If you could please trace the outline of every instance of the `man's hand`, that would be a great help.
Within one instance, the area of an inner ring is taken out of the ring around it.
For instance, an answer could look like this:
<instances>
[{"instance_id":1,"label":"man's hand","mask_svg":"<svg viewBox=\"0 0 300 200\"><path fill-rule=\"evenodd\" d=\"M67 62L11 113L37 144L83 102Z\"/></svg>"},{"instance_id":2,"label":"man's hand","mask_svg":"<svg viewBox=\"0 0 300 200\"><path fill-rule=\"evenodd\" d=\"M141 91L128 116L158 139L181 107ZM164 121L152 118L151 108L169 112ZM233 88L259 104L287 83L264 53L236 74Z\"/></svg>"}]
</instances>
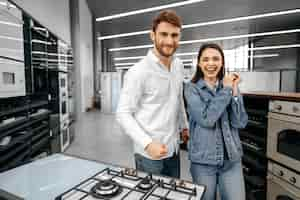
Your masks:
<instances>
[{"instance_id":1,"label":"man's hand","mask_svg":"<svg viewBox=\"0 0 300 200\"><path fill-rule=\"evenodd\" d=\"M162 144L158 142L152 141L154 142L152 142L146 146L145 150L148 154L149 155L154 159L158 159L166 155L168 151L166 145Z\"/></svg>"},{"instance_id":2,"label":"man's hand","mask_svg":"<svg viewBox=\"0 0 300 200\"><path fill-rule=\"evenodd\" d=\"M184 143L184 144L188 144L187 143L189 139L189 130L187 129L183 129L181 134L183 134L181 136Z\"/></svg>"}]
</instances>

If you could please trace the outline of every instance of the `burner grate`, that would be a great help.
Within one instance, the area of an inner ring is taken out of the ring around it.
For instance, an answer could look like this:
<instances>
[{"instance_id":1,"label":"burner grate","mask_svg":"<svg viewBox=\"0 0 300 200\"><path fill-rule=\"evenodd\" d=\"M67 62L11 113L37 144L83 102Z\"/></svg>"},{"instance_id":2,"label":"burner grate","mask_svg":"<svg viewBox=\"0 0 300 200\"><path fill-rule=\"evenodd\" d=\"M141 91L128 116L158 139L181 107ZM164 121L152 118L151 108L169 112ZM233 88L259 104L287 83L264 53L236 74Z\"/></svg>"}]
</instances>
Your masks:
<instances>
[{"instance_id":1,"label":"burner grate","mask_svg":"<svg viewBox=\"0 0 300 200\"><path fill-rule=\"evenodd\" d=\"M114 168L106 168L93 176L85 180L57 197L55 200L95 200L99 199L106 200L180 200L200 200L206 187L197 185L185 181L149 174L132 169Z\"/></svg>"}]
</instances>

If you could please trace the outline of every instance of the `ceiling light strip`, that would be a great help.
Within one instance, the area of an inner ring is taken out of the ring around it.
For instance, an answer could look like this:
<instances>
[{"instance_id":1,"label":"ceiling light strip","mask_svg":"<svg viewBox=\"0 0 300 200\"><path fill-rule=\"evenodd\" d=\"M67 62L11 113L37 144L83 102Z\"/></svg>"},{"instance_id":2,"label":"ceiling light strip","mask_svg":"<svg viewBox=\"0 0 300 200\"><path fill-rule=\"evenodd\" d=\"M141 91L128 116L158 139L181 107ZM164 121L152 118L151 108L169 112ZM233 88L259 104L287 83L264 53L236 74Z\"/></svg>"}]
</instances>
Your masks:
<instances>
[{"instance_id":1,"label":"ceiling light strip","mask_svg":"<svg viewBox=\"0 0 300 200\"><path fill-rule=\"evenodd\" d=\"M131 57L118 57L114 58L114 61L131 60L141 59L145 57L146 56L133 56ZM199 53L197 52L188 52L184 53L177 53L174 55L179 56L183 56L196 55Z\"/></svg>"},{"instance_id":2,"label":"ceiling light strip","mask_svg":"<svg viewBox=\"0 0 300 200\"><path fill-rule=\"evenodd\" d=\"M116 63L113 65L118 66L125 66L137 64L135 63Z\"/></svg>"},{"instance_id":3,"label":"ceiling light strip","mask_svg":"<svg viewBox=\"0 0 300 200\"><path fill-rule=\"evenodd\" d=\"M206 22L191 24L187 25L183 25L183 28L191 28L204 26L220 24L227 23L235 22L240 21L256 19L268 17L278 16L282 15L286 15L291 14L300 13L300 9L292 9L294 10L290 10L275 12L267 13L263 14L253 15L241 17L232 18L219 20Z\"/></svg>"},{"instance_id":4,"label":"ceiling light strip","mask_svg":"<svg viewBox=\"0 0 300 200\"><path fill-rule=\"evenodd\" d=\"M141 59L145 57L146 56L136 56L132 57L118 57L114 58L114 62L115 61L130 60Z\"/></svg>"},{"instance_id":5,"label":"ceiling light strip","mask_svg":"<svg viewBox=\"0 0 300 200\"><path fill-rule=\"evenodd\" d=\"M16 6L8 2L0 2L0 5L3 6L10 8L16 8Z\"/></svg>"},{"instance_id":6,"label":"ceiling light strip","mask_svg":"<svg viewBox=\"0 0 300 200\"><path fill-rule=\"evenodd\" d=\"M219 37L213 38L209 38L197 40L193 40L181 41L180 44L182 45L186 44L199 43L207 42L220 41L226 40L237 39L247 38L264 36L277 35L283 34L294 33L300 32L300 29L293 29L291 30L277 31L258 33L248 34L232 36ZM108 50L110 51L120 51L136 49L150 48L154 46L152 45L140 45L138 46L132 46L117 48L112 48Z\"/></svg>"},{"instance_id":7,"label":"ceiling light strip","mask_svg":"<svg viewBox=\"0 0 300 200\"><path fill-rule=\"evenodd\" d=\"M131 50L135 49L139 49L150 48L154 46L152 45L142 45L138 46L132 46L128 47L114 48L109 49L109 51L113 52L116 51Z\"/></svg>"},{"instance_id":8,"label":"ceiling light strip","mask_svg":"<svg viewBox=\"0 0 300 200\"><path fill-rule=\"evenodd\" d=\"M17 27L23 27L23 25L22 24L18 24L5 21L0 21L0 25L1 24Z\"/></svg>"},{"instance_id":9,"label":"ceiling light strip","mask_svg":"<svg viewBox=\"0 0 300 200\"><path fill-rule=\"evenodd\" d=\"M0 39L5 39L17 41L23 42L24 40L21 38L17 38L5 36L1 36L0 34Z\"/></svg>"},{"instance_id":10,"label":"ceiling light strip","mask_svg":"<svg viewBox=\"0 0 300 200\"><path fill-rule=\"evenodd\" d=\"M285 34L294 33L300 32L300 29L291 29L293 30L275 31L259 33L248 34L232 36L218 37L214 38L210 38L197 40L181 41L180 44L184 44L199 43L205 42L218 41L226 40L237 39L247 38L254 37L266 36L275 35Z\"/></svg>"},{"instance_id":11,"label":"ceiling light strip","mask_svg":"<svg viewBox=\"0 0 300 200\"><path fill-rule=\"evenodd\" d=\"M144 31L140 31L128 33L119 34L111 35L100 37L98 37L98 40L103 40L116 38L125 37L138 35L149 34L150 32L150 30L146 30Z\"/></svg>"},{"instance_id":12,"label":"ceiling light strip","mask_svg":"<svg viewBox=\"0 0 300 200\"><path fill-rule=\"evenodd\" d=\"M128 68L132 67L132 64L131 66L123 67L118 67L114 68L117 70L126 69L130 69Z\"/></svg>"},{"instance_id":13,"label":"ceiling light strip","mask_svg":"<svg viewBox=\"0 0 300 200\"><path fill-rule=\"evenodd\" d=\"M174 54L177 56L185 56L194 55L198 55L198 52L189 52L185 53L180 53Z\"/></svg>"},{"instance_id":14,"label":"ceiling light strip","mask_svg":"<svg viewBox=\"0 0 300 200\"><path fill-rule=\"evenodd\" d=\"M253 51L266 50L278 49L293 48L299 48L300 46L300 44L295 44L291 45L284 45L270 46L256 47L247 49L250 51L253 50ZM116 61L136 59L141 59L145 56L136 56L132 57L117 57L113 59ZM188 52L184 53L180 53L174 54L177 56L185 56L194 55L198 55L198 52Z\"/></svg>"},{"instance_id":15,"label":"ceiling light strip","mask_svg":"<svg viewBox=\"0 0 300 200\"><path fill-rule=\"evenodd\" d=\"M278 49L293 48L299 48L300 46L300 44L295 44L291 45L283 45L271 46L259 47L249 48L249 50L265 50Z\"/></svg>"},{"instance_id":16,"label":"ceiling light strip","mask_svg":"<svg viewBox=\"0 0 300 200\"><path fill-rule=\"evenodd\" d=\"M117 63L113 65L118 66L128 66L126 67L116 67L116 69L128 69L135 64L137 63ZM262 54L254 55L253 58L264 58L273 57L277 57L280 55L277 53L275 54ZM185 64L187 64L192 63L192 60L190 59L181 59L181 61Z\"/></svg>"},{"instance_id":17,"label":"ceiling light strip","mask_svg":"<svg viewBox=\"0 0 300 200\"><path fill-rule=\"evenodd\" d=\"M180 2L169 4L168 4L160 6L152 7L144 9L136 10L124 13L117 14L108 16L102 17L97 18L96 21L101 22L99 21L104 21L113 19L125 17L129 16L134 15L151 12L165 9L169 8L178 7L186 5L201 2L206 0L187 0L185 1Z\"/></svg>"},{"instance_id":18,"label":"ceiling light strip","mask_svg":"<svg viewBox=\"0 0 300 200\"><path fill-rule=\"evenodd\" d=\"M263 14L253 15L241 17L231 18L219 20L204 22L192 24L183 25L182 27L183 29L199 27L204 26L214 25L219 24L230 23L240 21L257 19L261 18L277 16L284 15L300 13L300 9L292 9L294 10L290 10L275 12L267 13ZM106 36L98 37L98 40L103 40L117 38L132 36L139 35L147 34L151 31L149 30L143 30L145 31L140 31L127 33L110 35Z\"/></svg>"},{"instance_id":19,"label":"ceiling light strip","mask_svg":"<svg viewBox=\"0 0 300 200\"><path fill-rule=\"evenodd\" d=\"M263 54L253 55L253 58L264 58L273 57L277 57L280 55L277 53L275 54Z\"/></svg>"}]
</instances>

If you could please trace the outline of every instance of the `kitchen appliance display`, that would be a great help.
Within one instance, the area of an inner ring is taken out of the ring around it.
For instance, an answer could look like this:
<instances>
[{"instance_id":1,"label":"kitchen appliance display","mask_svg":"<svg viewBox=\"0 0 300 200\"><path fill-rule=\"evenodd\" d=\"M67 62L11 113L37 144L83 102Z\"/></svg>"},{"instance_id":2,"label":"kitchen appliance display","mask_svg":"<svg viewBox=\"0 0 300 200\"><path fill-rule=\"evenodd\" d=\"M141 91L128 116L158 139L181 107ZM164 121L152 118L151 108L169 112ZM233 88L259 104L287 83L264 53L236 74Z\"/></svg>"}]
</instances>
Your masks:
<instances>
[{"instance_id":1,"label":"kitchen appliance display","mask_svg":"<svg viewBox=\"0 0 300 200\"><path fill-rule=\"evenodd\" d=\"M168 200L197 200L201 199L205 190L205 186L193 184L193 183L177 179L150 174L132 169L115 167L113 168L107 168L101 171L92 177L87 179L69 190L58 196L55 200L95 200L99 199L130 200Z\"/></svg>"}]
</instances>

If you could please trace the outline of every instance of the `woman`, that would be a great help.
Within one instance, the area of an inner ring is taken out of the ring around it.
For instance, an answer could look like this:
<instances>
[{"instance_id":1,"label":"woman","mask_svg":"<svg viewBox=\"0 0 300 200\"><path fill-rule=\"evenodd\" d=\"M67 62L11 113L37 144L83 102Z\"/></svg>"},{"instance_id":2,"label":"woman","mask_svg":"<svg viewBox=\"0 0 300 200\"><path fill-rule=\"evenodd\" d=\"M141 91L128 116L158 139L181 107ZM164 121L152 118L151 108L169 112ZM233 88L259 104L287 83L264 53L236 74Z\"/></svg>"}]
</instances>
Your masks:
<instances>
[{"instance_id":1,"label":"woman","mask_svg":"<svg viewBox=\"0 0 300 200\"><path fill-rule=\"evenodd\" d=\"M191 166L190 170L194 182L200 184L206 185L206 191L204 195L204 200L215 200L217 188L218 188L222 200L245 200L245 192L241 160L242 150L238 129L246 126L248 118L243 104L243 100L238 89L240 78L238 74L225 75L224 60L224 54L221 48L216 44L204 44L199 51L197 61L197 70L191 82L186 85L185 90L185 96L187 103L187 109L189 116L190 130L189 153L189 158L191 161Z\"/></svg>"}]
</instances>

